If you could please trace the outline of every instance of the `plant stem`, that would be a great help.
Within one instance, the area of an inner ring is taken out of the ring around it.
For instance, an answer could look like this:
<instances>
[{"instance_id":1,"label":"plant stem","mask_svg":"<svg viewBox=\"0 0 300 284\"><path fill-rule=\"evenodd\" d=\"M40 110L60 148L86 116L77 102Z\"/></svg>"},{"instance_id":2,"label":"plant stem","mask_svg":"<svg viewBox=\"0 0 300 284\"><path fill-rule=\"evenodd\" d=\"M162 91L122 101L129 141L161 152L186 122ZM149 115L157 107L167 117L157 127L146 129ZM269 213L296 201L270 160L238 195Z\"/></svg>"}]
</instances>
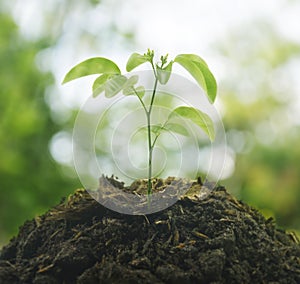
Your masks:
<instances>
[{"instance_id":1,"label":"plant stem","mask_svg":"<svg viewBox=\"0 0 300 284\"><path fill-rule=\"evenodd\" d=\"M148 135L148 182L147 191L148 197L152 192L152 152L153 152L151 136L151 123L150 114L151 113L147 112L147 117Z\"/></svg>"},{"instance_id":2,"label":"plant stem","mask_svg":"<svg viewBox=\"0 0 300 284\"><path fill-rule=\"evenodd\" d=\"M147 111L148 112L146 107L143 101L140 97L137 92L134 88L132 88L135 94L138 98L140 102L141 103L144 110L147 115Z\"/></svg>"},{"instance_id":3,"label":"plant stem","mask_svg":"<svg viewBox=\"0 0 300 284\"><path fill-rule=\"evenodd\" d=\"M149 197L152 193L152 158L153 150L155 142L152 145L151 130L151 114L157 88L158 80L155 73L155 81L152 95L150 104L149 109L146 113L147 117L147 121L148 137L148 174L147 193Z\"/></svg>"}]
</instances>

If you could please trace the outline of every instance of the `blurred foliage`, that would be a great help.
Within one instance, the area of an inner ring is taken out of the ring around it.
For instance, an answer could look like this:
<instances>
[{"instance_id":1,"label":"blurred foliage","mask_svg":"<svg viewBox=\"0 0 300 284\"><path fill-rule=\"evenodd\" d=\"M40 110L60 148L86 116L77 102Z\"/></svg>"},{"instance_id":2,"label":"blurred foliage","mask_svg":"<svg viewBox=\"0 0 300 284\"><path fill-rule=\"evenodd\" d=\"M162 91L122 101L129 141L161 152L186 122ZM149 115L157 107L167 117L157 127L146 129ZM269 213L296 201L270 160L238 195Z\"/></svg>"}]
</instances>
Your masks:
<instances>
[{"instance_id":1,"label":"blurred foliage","mask_svg":"<svg viewBox=\"0 0 300 284\"><path fill-rule=\"evenodd\" d=\"M224 110L224 125L226 130L229 147L236 153L236 167L232 176L227 180L223 182L242 199L258 208L268 217L275 217L280 226L300 231L300 163L300 150L296 145L300 138L299 109L294 108L299 102L298 94L299 85L296 65L300 58L300 45L281 37L268 23L259 21L256 25L246 26L235 32L219 45L218 53L228 60L227 70L231 71L221 83L219 88Z\"/></svg>"},{"instance_id":2,"label":"blurred foliage","mask_svg":"<svg viewBox=\"0 0 300 284\"><path fill-rule=\"evenodd\" d=\"M0 18L0 60L1 64L0 95L0 150L1 154L0 165L0 242L6 240L9 236L17 231L17 226L23 223L25 219L32 218L38 213L43 211L60 200L63 196L72 191L76 185L74 181L62 176L58 165L52 160L48 150L49 139L60 129L50 120L50 112L44 100L44 92L46 87L54 82L51 73L41 73L35 65L35 55L48 44L43 40L32 43L21 38L18 33L18 28L8 15L2 14Z\"/></svg>"}]
</instances>

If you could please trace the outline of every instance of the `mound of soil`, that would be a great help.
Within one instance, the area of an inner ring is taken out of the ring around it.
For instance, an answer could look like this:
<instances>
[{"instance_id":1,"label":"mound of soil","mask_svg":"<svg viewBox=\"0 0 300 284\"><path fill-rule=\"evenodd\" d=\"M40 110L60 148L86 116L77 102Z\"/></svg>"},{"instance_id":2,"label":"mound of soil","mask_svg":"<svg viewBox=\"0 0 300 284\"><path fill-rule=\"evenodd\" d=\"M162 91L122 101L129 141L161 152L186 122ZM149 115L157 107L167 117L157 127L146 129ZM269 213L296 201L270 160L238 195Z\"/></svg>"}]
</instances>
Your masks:
<instances>
[{"instance_id":1,"label":"mound of soil","mask_svg":"<svg viewBox=\"0 0 300 284\"><path fill-rule=\"evenodd\" d=\"M222 187L210 189L199 181L192 184L191 191L172 206L160 212L145 216L135 216L116 213L99 204L85 190L78 190L71 196L45 214L25 223L20 229L18 236L12 239L9 244L2 249L0 257L0 283L44 283L206 283L300 283L300 245L296 237L276 228L273 219L267 220L256 210L237 200ZM116 181L119 187L124 186Z\"/></svg>"}]
</instances>

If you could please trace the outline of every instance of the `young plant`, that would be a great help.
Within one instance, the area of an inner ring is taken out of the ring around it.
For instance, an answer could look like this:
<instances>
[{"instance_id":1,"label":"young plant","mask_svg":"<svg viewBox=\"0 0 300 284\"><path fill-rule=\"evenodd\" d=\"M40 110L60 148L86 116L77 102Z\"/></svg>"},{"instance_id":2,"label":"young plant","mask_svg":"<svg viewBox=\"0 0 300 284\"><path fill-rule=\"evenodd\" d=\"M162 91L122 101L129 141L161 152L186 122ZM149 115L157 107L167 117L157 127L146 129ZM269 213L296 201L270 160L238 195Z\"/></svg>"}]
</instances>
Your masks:
<instances>
[{"instance_id":1,"label":"young plant","mask_svg":"<svg viewBox=\"0 0 300 284\"><path fill-rule=\"evenodd\" d=\"M164 123L153 125L151 123L151 115L157 90L158 84L166 85L170 79L173 63L179 64L189 72L204 91L211 104L215 99L217 91L217 87L216 80L203 59L197 55L193 54L181 54L176 56L175 59L168 62L168 55L160 57L160 62L154 63L154 51L148 49L147 53L143 54L133 53L128 60L126 67L127 73L144 63L150 63L153 72L154 80L154 85L151 94L150 104L146 105L144 98L145 90L144 86L136 86L138 82L137 74L130 77L123 76L118 66L112 61L106 58L98 57L88 59L74 66L66 75L63 81L63 84L81 77L94 74L100 74L93 83L93 96L95 97L103 92L108 99L122 92L124 96L133 95L139 100L144 110L147 121L147 127L146 125L148 144L148 184L147 188L148 196L152 195L152 167L153 151L158 138L163 131L169 131L188 136L188 133L184 127L177 122L175 118L179 116L192 122L204 131L211 141L214 140L215 135L213 123L209 116L198 109L186 106L181 106L174 109L169 115L167 119Z\"/></svg>"}]
</instances>

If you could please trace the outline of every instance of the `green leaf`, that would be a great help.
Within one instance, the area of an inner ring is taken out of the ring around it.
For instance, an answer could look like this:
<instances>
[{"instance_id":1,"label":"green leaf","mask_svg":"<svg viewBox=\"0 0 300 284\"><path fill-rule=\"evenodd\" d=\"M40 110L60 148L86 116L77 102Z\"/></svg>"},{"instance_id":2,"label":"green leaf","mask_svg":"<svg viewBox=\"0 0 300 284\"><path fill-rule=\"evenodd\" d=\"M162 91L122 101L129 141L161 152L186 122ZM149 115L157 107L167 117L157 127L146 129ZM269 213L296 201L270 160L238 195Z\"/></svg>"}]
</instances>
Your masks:
<instances>
[{"instance_id":1,"label":"green leaf","mask_svg":"<svg viewBox=\"0 0 300 284\"><path fill-rule=\"evenodd\" d=\"M144 95L145 93L145 88L143 86L139 86L135 89L137 94L141 99Z\"/></svg>"},{"instance_id":2,"label":"green leaf","mask_svg":"<svg viewBox=\"0 0 300 284\"><path fill-rule=\"evenodd\" d=\"M189 136L189 134L187 130L181 125L176 123L168 123L165 125L158 124L154 125L151 125L151 132L155 134L156 135L160 135L162 131L167 131L174 132L180 134L184 136ZM142 130L148 130L148 128L149 127L145 126L140 129Z\"/></svg>"},{"instance_id":3,"label":"green leaf","mask_svg":"<svg viewBox=\"0 0 300 284\"><path fill-rule=\"evenodd\" d=\"M149 57L145 55L141 55L137 53L133 53L130 57L127 62L126 68L127 72L129 72L133 70L135 68L144 63L149 61Z\"/></svg>"},{"instance_id":4,"label":"green leaf","mask_svg":"<svg viewBox=\"0 0 300 284\"><path fill-rule=\"evenodd\" d=\"M103 74L100 76L94 81L92 89L93 89L93 97L95 97L97 96L105 90L105 84L107 81L111 76L111 74Z\"/></svg>"},{"instance_id":5,"label":"green leaf","mask_svg":"<svg viewBox=\"0 0 300 284\"><path fill-rule=\"evenodd\" d=\"M197 109L190 107L185 106L181 106L173 110L169 116L168 120L170 120L175 117L179 116L183 118L191 120L191 121L202 129L208 136L211 141L213 141L215 137L215 134L213 122L209 116L201 111Z\"/></svg>"},{"instance_id":6,"label":"green leaf","mask_svg":"<svg viewBox=\"0 0 300 284\"><path fill-rule=\"evenodd\" d=\"M124 88L123 91L123 95L128 96L132 95L136 95L140 97L141 99L144 96L145 92L145 88L143 86L139 86L135 88L136 87L130 86L132 87Z\"/></svg>"},{"instance_id":7,"label":"green leaf","mask_svg":"<svg viewBox=\"0 0 300 284\"><path fill-rule=\"evenodd\" d=\"M125 76L121 75L115 75L109 80L105 83L105 96L108 98L110 98L116 95L122 90L124 86L127 81L127 79Z\"/></svg>"},{"instance_id":8,"label":"green leaf","mask_svg":"<svg viewBox=\"0 0 300 284\"><path fill-rule=\"evenodd\" d=\"M135 93L135 89L134 86L138 81L138 77L139 76L135 75L133 76L132 76L128 79L127 80L123 87L123 95L127 96L132 95L136 94Z\"/></svg>"},{"instance_id":9,"label":"green leaf","mask_svg":"<svg viewBox=\"0 0 300 284\"><path fill-rule=\"evenodd\" d=\"M191 60L192 61L198 62L206 66L207 67L208 67L207 63L199 56L195 54L181 54L177 56L183 57L183 56L187 59Z\"/></svg>"},{"instance_id":10,"label":"green leaf","mask_svg":"<svg viewBox=\"0 0 300 284\"><path fill-rule=\"evenodd\" d=\"M138 78L140 78L136 75L131 76L129 79L128 78L126 84L124 85L124 89L127 88L134 86L138 81Z\"/></svg>"},{"instance_id":11,"label":"green leaf","mask_svg":"<svg viewBox=\"0 0 300 284\"><path fill-rule=\"evenodd\" d=\"M215 79L204 60L199 57L199 56L191 54L181 54L177 56L176 57L174 61L175 62L176 62L186 69L194 78L197 82L204 90L210 102L213 103L215 99L217 92L217 84Z\"/></svg>"},{"instance_id":12,"label":"green leaf","mask_svg":"<svg viewBox=\"0 0 300 284\"><path fill-rule=\"evenodd\" d=\"M173 62L172 60L166 67L162 68L157 65L156 64L157 75L159 82L164 85L165 83L166 85L169 80L171 75Z\"/></svg>"},{"instance_id":13,"label":"green leaf","mask_svg":"<svg viewBox=\"0 0 300 284\"><path fill-rule=\"evenodd\" d=\"M185 127L179 124L175 123L167 123L164 127L163 129L173 132L180 134L184 136L189 136L189 134Z\"/></svg>"},{"instance_id":14,"label":"green leaf","mask_svg":"<svg viewBox=\"0 0 300 284\"><path fill-rule=\"evenodd\" d=\"M126 96L135 95L134 87L132 85L131 87L125 88L124 88L122 92L124 93L122 94Z\"/></svg>"},{"instance_id":15,"label":"green leaf","mask_svg":"<svg viewBox=\"0 0 300 284\"><path fill-rule=\"evenodd\" d=\"M116 64L112 61L108 59L100 57L94 57L96 58L91 58L84 61L78 64L71 69L66 75L62 83L63 84L78 78L94 74L101 74L105 73L114 74L121 74L120 70Z\"/></svg>"},{"instance_id":16,"label":"green leaf","mask_svg":"<svg viewBox=\"0 0 300 284\"><path fill-rule=\"evenodd\" d=\"M151 132L152 132L156 135L160 135L160 134L163 129L162 125L160 124L156 124L158 125L151 125Z\"/></svg>"},{"instance_id":17,"label":"green leaf","mask_svg":"<svg viewBox=\"0 0 300 284\"><path fill-rule=\"evenodd\" d=\"M153 132L156 136L159 135L160 135L160 133L163 129L163 128L161 124L157 124L155 125L151 125L151 129L150 127L152 134ZM147 131L148 131L148 126L143 126L145 127L142 127L138 130Z\"/></svg>"}]
</instances>

